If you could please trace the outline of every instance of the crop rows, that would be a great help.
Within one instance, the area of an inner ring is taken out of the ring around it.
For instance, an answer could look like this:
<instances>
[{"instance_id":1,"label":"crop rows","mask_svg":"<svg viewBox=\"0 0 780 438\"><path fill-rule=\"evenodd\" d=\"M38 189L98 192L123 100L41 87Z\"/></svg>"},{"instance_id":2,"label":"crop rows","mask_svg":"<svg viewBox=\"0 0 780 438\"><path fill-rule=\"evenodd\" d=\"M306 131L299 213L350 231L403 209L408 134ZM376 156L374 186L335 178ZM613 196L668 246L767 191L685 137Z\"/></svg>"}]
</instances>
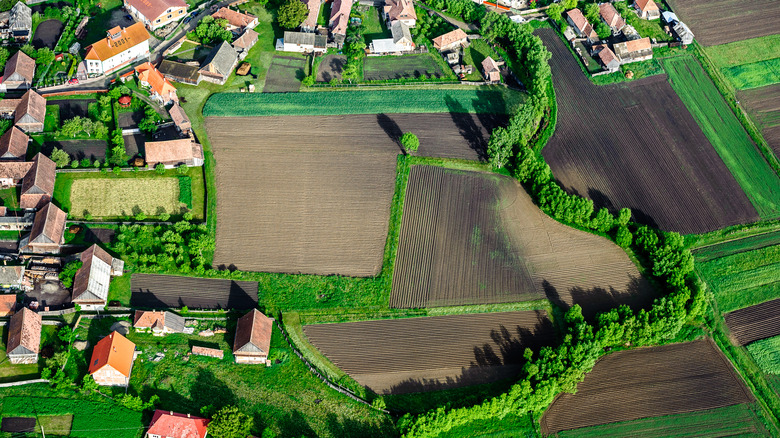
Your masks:
<instances>
[{"instance_id":1,"label":"crop rows","mask_svg":"<svg viewBox=\"0 0 780 438\"><path fill-rule=\"evenodd\" d=\"M746 109L753 119L761 131L764 138L773 150L776 155L780 155L780 84L775 84L770 86L747 90L740 91L736 94L740 102Z\"/></svg>"},{"instance_id":2,"label":"crop rows","mask_svg":"<svg viewBox=\"0 0 780 438\"><path fill-rule=\"evenodd\" d=\"M777 23L780 18L780 2L773 0L752 0L748 2L737 0L669 0L669 4L682 21L690 27L696 38L703 46L711 46L770 35L777 32Z\"/></svg>"},{"instance_id":3,"label":"crop rows","mask_svg":"<svg viewBox=\"0 0 780 438\"><path fill-rule=\"evenodd\" d=\"M740 344L744 345L757 340L780 335L780 298L770 301L734 311L725 315L725 320L733 338ZM775 269L775 274L780 266L779 264Z\"/></svg>"},{"instance_id":4,"label":"crop rows","mask_svg":"<svg viewBox=\"0 0 780 438\"><path fill-rule=\"evenodd\" d=\"M132 293L130 303L132 307L158 309L187 307L193 309L251 309L257 307L258 293L258 286L256 282L174 276L169 275L133 274L131 278L131 285Z\"/></svg>"},{"instance_id":5,"label":"crop rows","mask_svg":"<svg viewBox=\"0 0 780 438\"><path fill-rule=\"evenodd\" d=\"M597 362L593 369L577 387L576 394L565 393L558 396L542 417L541 426L544 434L596 425L710 409L754 401L728 361L709 339L694 342L616 352L605 357Z\"/></svg>"}]
</instances>

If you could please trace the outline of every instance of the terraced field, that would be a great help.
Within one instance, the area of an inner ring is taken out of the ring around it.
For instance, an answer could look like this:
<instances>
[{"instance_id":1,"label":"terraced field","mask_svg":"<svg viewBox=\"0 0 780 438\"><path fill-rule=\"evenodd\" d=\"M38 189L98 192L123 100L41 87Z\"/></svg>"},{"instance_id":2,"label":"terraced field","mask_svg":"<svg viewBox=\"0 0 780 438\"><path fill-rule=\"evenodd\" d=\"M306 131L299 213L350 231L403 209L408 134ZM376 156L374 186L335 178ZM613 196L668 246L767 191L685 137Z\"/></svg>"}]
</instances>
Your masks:
<instances>
[{"instance_id":1,"label":"terraced field","mask_svg":"<svg viewBox=\"0 0 780 438\"><path fill-rule=\"evenodd\" d=\"M775 336L780 335L780 298L725 314L725 320L733 338L741 345L745 345L754 341Z\"/></svg>"},{"instance_id":2,"label":"terraced field","mask_svg":"<svg viewBox=\"0 0 780 438\"><path fill-rule=\"evenodd\" d=\"M130 303L132 307L156 309L179 308L186 306L191 309L233 309L242 310L256 308L258 299L258 286L256 282L174 276L170 275L140 274L133 274L131 278L131 286L132 292Z\"/></svg>"}]
</instances>

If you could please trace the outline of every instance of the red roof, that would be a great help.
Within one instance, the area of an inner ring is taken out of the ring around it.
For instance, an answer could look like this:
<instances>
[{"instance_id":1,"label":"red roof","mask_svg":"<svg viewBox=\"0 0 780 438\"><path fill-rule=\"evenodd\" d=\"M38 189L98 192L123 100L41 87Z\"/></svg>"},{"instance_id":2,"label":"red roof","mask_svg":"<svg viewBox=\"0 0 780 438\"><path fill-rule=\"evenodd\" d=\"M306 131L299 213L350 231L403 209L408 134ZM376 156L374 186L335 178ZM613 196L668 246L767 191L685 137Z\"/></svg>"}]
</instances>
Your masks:
<instances>
[{"instance_id":1,"label":"red roof","mask_svg":"<svg viewBox=\"0 0 780 438\"><path fill-rule=\"evenodd\" d=\"M118 99L118 103L125 105L130 104L132 100L130 96L122 96Z\"/></svg>"},{"instance_id":2,"label":"red roof","mask_svg":"<svg viewBox=\"0 0 780 438\"><path fill-rule=\"evenodd\" d=\"M207 431L207 427L210 420L207 419L169 411L156 410L154 414L147 433L150 435L156 435L164 437L183 438L205 438Z\"/></svg>"},{"instance_id":3,"label":"red roof","mask_svg":"<svg viewBox=\"0 0 780 438\"><path fill-rule=\"evenodd\" d=\"M153 21L162 15L170 8L176 8L187 7L187 3L183 0L124 0L130 5L140 12L148 21Z\"/></svg>"},{"instance_id":4,"label":"red roof","mask_svg":"<svg viewBox=\"0 0 780 438\"><path fill-rule=\"evenodd\" d=\"M129 379L134 357L135 344L130 341L118 332L115 331L110 334L99 341L94 347L91 361L89 365L89 373L92 374L104 367L108 365Z\"/></svg>"}]
</instances>

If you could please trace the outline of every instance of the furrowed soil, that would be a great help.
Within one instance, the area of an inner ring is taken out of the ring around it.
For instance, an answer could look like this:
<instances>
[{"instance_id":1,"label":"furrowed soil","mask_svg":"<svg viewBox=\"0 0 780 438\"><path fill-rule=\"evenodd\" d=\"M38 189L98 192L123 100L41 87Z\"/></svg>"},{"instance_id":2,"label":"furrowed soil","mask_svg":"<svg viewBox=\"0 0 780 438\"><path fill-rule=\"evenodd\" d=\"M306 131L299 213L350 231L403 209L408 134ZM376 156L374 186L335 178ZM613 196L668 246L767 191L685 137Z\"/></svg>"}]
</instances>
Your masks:
<instances>
[{"instance_id":1,"label":"furrowed soil","mask_svg":"<svg viewBox=\"0 0 780 438\"><path fill-rule=\"evenodd\" d=\"M390 302L391 307L422 307L513 302L546 298L564 306L580 304L588 317L623 303L640 308L650 303L654 295L652 289L621 248L606 239L562 225L539 210L519 183L510 177L487 173L460 171L428 166L413 166L410 173L401 228Z\"/></svg>"},{"instance_id":2,"label":"furrowed soil","mask_svg":"<svg viewBox=\"0 0 780 438\"><path fill-rule=\"evenodd\" d=\"M780 335L780 299L778 299L762 303L757 305L734 311L725 315L725 321L731 333L732 338L740 345L744 345L757 340Z\"/></svg>"},{"instance_id":3,"label":"furrowed soil","mask_svg":"<svg viewBox=\"0 0 780 438\"><path fill-rule=\"evenodd\" d=\"M711 46L770 35L778 32L777 24L780 17L780 2L773 0L752 0L748 2L737 0L669 0L669 4L680 20L688 25L701 45Z\"/></svg>"},{"instance_id":4,"label":"furrowed soil","mask_svg":"<svg viewBox=\"0 0 780 438\"><path fill-rule=\"evenodd\" d=\"M751 402L753 398L728 361L711 341L707 339L693 342L617 352L600 359L593 369L577 387L577 394L560 394L541 418L542 434L547 435L559 431L629 420L698 411Z\"/></svg>"},{"instance_id":5,"label":"furrowed soil","mask_svg":"<svg viewBox=\"0 0 780 438\"><path fill-rule=\"evenodd\" d=\"M619 208L630 207L637 221L669 231L677 231L684 234L706 232L732 225L757 221L759 217L754 207L680 99L667 81L666 75L659 75L626 83L598 86L588 80L577 65L577 61L552 29L540 29L538 33L552 54L551 65L558 104L558 121L555 133L542 152L555 176L569 192L587 196L599 207Z\"/></svg>"},{"instance_id":6,"label":"furrowed soil","mask_svg":"<svg viewBox=\"0 0 780 438\"><path fill-rule=\"evenodd\" d=\"M394 394L444 389L489 382L514 376L520 369L524 348L536 349L552 341L553 328L544 311L527 311L381 320L332 324L304 325L304 331L310 342L330 360L361 384L377 393Z\"/></svg>"},{"instance_id":7,"label":"furrowed soil","mask_svg":"<svg viewBox=\"0 0 780 438\"><path fill-rule=\"evenodd\" d=\"M746 90L737 91L737 97L740 103L746 109L760 129L764 138L773 150L776 155L780 156L780 84L777 84L769 86Z\"/></svg>"},{"instance_id":8,"label":"furrowed soil","mask_svg":"<svg viewBox=\"0 0 780 438\"><path fill-rule=\"evenodd\" d=\"M256 282L174 276L170 275L142 274L133 274L131 278L131 305L135 307L156 309L179 308L185 306L191 309L251 309L257 306L258 298L258 286Z\"/></svg>"},{"instance_id":9,"label":"furrowed soil","mask_svg":"<svg viewBox=\"0 0 780 438\"><path fill-rule=\"evenodd\" d=\"M397 155L402 151L396 140L404 132L415 132L422 142L417 155L471 159L483 158L489 133L495 126L505 124L507 117L482 114L380 114L367 115L302 117L207 118L206 126L217 160L218 212L215 265L235 266L242 270L270 272L374 276L381 268L389 221L390 206L395 186Z\"/></svg>"}]
</instances>

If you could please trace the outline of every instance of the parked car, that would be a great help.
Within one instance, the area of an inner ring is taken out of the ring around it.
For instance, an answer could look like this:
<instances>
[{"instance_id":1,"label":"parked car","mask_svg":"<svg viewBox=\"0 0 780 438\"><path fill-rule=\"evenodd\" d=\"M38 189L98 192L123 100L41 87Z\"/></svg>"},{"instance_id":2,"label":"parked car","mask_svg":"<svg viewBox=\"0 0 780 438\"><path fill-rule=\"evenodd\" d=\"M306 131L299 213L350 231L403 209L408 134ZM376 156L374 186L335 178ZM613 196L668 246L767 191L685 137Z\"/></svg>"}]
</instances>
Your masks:
<instances>
[{"instance_id":1,"label":"parked car","mask_svg":"<svg viewBox=\"0 0 780 438\"><path fill-rule=\"evenodd\" d=\"M192 16L189 16L187 17L183 20L184 25L185 24L186 24L190 22L192 18Z\"/></svg>"},{"instance_id":2,"label":"parked car","mask_svg":"<svg viewBox=\"0 0 780 438\"><path fill-rule=\"evenodd\" d=\"M78 84L79 82L78 78L74 77L75 78L71 78L68 82L68 84Z\"/></svg>"},{"instance_id":3,"label":"parked car","mask_svg":"<svg viewBox=\"0 0 780 438\"><path fill-rule=\"evenodd\" d=\"M192 17L194 17L198 15L199 11L197 10L190 13L191 18Z\"/></svg>"},{"instance_id":4,"label":"parked car","mask_svg":"<svg viewBox=\"0 0 780 438\"><path fill-rule=\"evenodd\" d=\"M125 15L124 18L128 20L133 21L133 17L129 14Z\"/></svg>"}]
</instances>

